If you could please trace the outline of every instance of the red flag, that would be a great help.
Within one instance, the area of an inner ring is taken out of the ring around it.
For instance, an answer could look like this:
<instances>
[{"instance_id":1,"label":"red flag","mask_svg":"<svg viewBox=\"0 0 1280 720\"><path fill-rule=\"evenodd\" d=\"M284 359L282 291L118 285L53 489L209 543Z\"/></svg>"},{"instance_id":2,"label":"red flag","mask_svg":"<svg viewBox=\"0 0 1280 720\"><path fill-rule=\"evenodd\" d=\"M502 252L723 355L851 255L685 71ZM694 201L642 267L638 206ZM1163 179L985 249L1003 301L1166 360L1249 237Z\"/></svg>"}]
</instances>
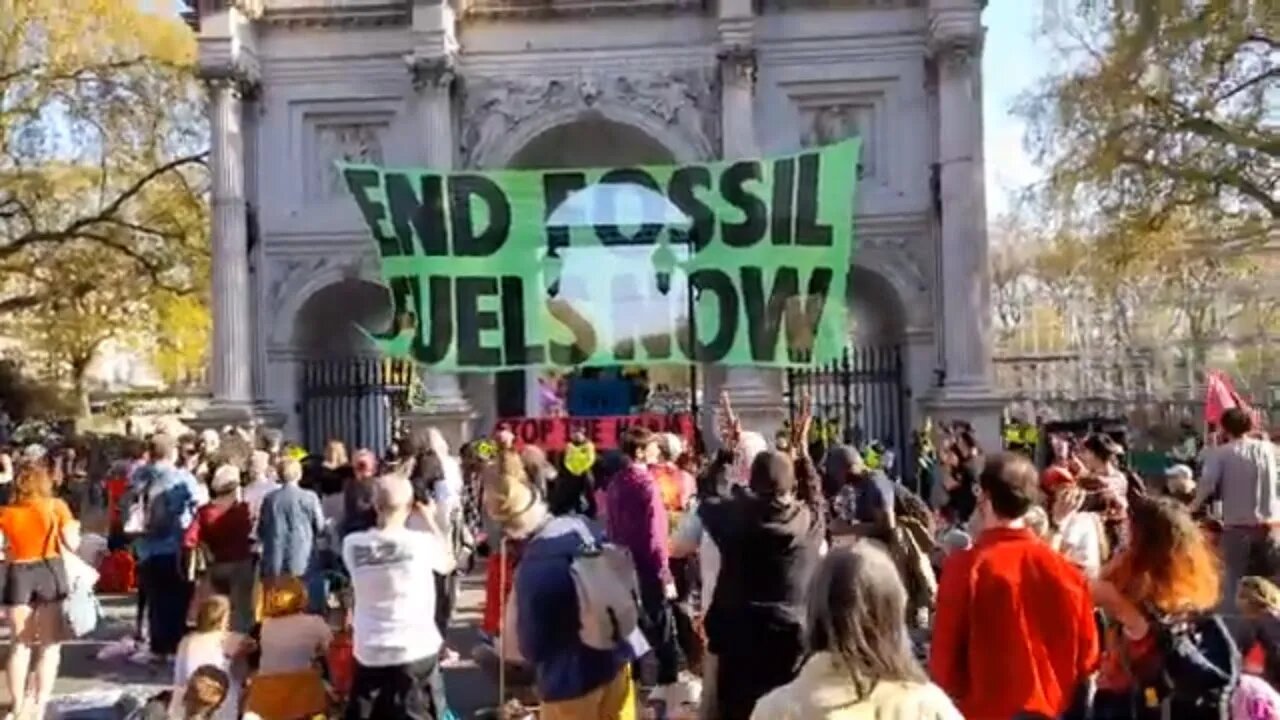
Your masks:
<instances>
[{"instance_id":1,"label":"red flag","mask_svg":"<svg viewBox=\"0 0 1280 720\"><path fill-rule=\"evenodd\" d=\"M1237 408L1243 410L1253 416L1256 422L1259 418L1259 414L1237 393L1229 377L1218 371L1211 371L1207 374L1204 413L1205 421L1215 426L1219 424L1223 413L1228 409Z\"/></svg>"}]
</instances>

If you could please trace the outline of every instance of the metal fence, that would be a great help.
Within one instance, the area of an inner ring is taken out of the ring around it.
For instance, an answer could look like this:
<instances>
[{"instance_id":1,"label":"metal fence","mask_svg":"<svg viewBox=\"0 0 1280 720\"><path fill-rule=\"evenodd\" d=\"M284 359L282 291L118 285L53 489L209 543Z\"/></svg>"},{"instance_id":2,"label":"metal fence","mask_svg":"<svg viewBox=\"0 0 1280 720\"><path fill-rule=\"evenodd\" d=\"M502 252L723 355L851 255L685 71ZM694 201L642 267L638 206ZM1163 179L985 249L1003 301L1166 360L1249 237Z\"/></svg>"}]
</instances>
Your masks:
<instances>
[{"instance_id":1,"label":"metal fence","mask_svg":"<svg viewBox=\"0 0 1280 720\"><path fill-rule=\"evenodd\" d=\"M842 442L861 446L876 440L895 452L898 468L908 467L910 446L908 401L909 391L904 382L904 367L901 348L896 346L847 347L840 358L827 365L788 371L786 395L791 416L795 417L802 396L807 393L812 401L815 421L824 431L828 442Z\"/></svg>"},{"instance_id":2,"label":"metal fence","mask_svg":"<svg viewBox=\"0 0 1280 720\"><path fill-rule=\"evenodd\" d=\"M419 377L412 362L380 358L354 357L338 359L310 360L303 363L301 400L305 447L314 452L320 452L327 441L338 438L350 448L368 448L380 454L386 450L394 438L402 415L408 407L412 389Z\"/></svg>"}]
</instances>

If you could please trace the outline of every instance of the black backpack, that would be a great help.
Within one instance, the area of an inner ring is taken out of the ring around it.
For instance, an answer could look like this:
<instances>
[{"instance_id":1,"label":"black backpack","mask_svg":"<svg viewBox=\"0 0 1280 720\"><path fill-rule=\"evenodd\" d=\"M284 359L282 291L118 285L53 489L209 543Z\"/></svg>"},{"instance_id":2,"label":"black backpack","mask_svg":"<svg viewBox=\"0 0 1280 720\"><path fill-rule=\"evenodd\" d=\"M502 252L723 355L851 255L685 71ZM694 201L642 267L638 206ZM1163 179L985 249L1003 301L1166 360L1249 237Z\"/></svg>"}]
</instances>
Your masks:
<instances>
[{"instance_id":1,"label":"black backpack","mask_svg":"<svg viewBox=\"0 0 1280 720\"><path fill-rule=\"evenodd\" d=\"M1137 678L1136 701L1140 716L1155 715L1167 705L1170 717L1180 720L1228 720L1230 707L1230 698L1240 676L1241 655L1221 616L1215 613L1180 616L1163 615L1149 607L1147 613L1151 619L1159 660Z\"/></svg>"}]
</instances>

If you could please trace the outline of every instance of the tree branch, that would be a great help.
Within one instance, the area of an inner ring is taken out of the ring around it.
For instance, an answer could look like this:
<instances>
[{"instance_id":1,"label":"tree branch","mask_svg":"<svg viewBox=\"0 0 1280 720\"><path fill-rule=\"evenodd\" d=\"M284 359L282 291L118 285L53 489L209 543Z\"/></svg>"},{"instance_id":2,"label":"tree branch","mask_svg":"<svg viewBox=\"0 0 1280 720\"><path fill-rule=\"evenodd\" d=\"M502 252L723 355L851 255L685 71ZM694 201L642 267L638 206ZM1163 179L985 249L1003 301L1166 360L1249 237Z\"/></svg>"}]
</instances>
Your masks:
<instances>
[{"instance_id":1,"label":"tree branch","mask_svg":"<svg viewBox=\"0 0 1280 720\"><path fill-rule=\"evenodd\" d=\"M59 230L49 231L32 230L16 238L0 248L0 259L10 257L27 247L44 243L60 242L75 237L84 235L85 231L94 225L113 220L123 205L139 194L150 182L167 173L193 163L202 163L207 153L202 152L197 154L180 157L156 167L137 179L129 186L119 193L115 199L93 215L80 218Z\"/></svg>"}]
</instances>

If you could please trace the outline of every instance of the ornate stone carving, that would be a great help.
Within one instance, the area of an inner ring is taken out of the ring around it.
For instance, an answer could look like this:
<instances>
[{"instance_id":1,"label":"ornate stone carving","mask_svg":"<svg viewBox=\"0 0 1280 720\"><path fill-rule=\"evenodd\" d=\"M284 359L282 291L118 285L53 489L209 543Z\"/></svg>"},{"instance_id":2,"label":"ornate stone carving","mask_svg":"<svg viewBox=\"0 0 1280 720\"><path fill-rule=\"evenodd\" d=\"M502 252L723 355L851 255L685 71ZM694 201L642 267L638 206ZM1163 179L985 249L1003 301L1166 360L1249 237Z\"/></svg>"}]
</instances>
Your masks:
<instances>
[{"instance_id":1,"label":"ornate stone carving","mask_svg":"<svg viewBox=\"0 0 1280 720\"><path fill-rule=\"evenodd\" d=\"M306 283L308 278L317 274L327 268L330 262L330 257L326 255L315 256L274 258L269 259L269 268L266 310L273 313L283 306L291 291Z\"/></svg>"},{"instance_id":2,"label":"ornate stone carving","mask_svg":"<svg viewBox=\"0 0 1280 720\"><path fill-rule=\"evenodd\" d=\"M802 147L816 147L840 141L856 135L862 137L863 143L858 169L859 177L875 175L877 158L874 128L876 110L873 104L848 101L800 107Z\"/></svg>"},{"instance_id":3,"label":"ornate stone carving","mask_svg":"<svg viewBox=\"0 0 1280 720\"><path fill-rule=\"evenodd\" d=\"M923 269L923 263L915 244L902 235L871 235L859 238L859 244L868 251L877 251L884 254L890 261L886 266L901 278L909 282L914 289L921 293L928 293L930 284ZM903 298L905 303L910 298Z\"/></svg>"},{"instance_id":4,"label":"ornate stone carving","mask_svg":"<svg viewBox=\"0 0 1280 720\"><path fill-rule=\"evenodd\" d=\"M343 181L335 165L336 162L349 162L381 164L383 160L381 132L385 125L365 122L318 123L314 130L316 144L314 189L323 198L338 196L343 190Z\"/></svg>"},{"instance_id":5,"label":"ornate stone carving","mask_svg":"<svg viewBox=\"0 0 1280 720\"><path fill-rule=\"evenodd\" d=\"M420 91L428 88L447 89L451 87L456 75L456 69L454 57L449 55L433 56L422 56L412 53L405 58L413 79L414 88Z\"/></svg>"},{"instance_id":6,"label":"ornate stone carving","mask_svg":"<svg viewBox=\"0 0 1280 720\"><path fill-rule=\"evenodd\" d=\"M665 124L672 126L692 139L718 145L718 103L715 98L710 73L702 70L679 70L638 75L592 75L580 78L492 77L467 78L463 113L466 123L462 133L463 154L472 166L483 159L485 152L496 144L499 139L512 132L535 116L573 108L590 109L607 103L639 110Z\"/></svg>"}]
</instances>

